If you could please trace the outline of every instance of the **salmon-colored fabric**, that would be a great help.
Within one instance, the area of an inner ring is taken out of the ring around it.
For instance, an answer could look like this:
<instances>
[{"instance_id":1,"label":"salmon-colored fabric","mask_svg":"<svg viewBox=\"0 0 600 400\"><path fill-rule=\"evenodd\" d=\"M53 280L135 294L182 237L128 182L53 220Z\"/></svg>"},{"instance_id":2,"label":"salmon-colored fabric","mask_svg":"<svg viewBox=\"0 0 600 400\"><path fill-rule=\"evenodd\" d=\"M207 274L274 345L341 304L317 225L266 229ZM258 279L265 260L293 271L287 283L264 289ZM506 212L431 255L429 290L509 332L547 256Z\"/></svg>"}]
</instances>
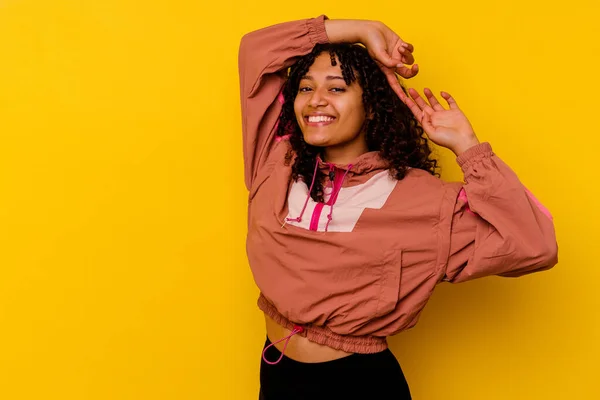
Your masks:
<instances>
[{"instance_id":1,"label":"salmon-colored fabric","mask_svg":"<svg viewBox=\"0 0 600 400\"><path fill-rule=\"evenodd\" d=\"M308 203L300 222L293 220L304 203L310 182L292 182L291 169L284 159L290 145L287 140L275 140L274 131L282 104L278 97L286 78L286 70L298 57L309 53L315 44L328 42L324 25L325 15L312 19L283 23L246 34L241 41L239 55L245 174L249 195L247 254L254 278L260 290L259 307L281 325L291 328L297 323L305 329L300 334L315 342L348 352L371 353L387 348L386 337L414 326L436 285L442 281L459 282L490 275L517 276L550 268L557 263L557 245L552 221L511 170L493 151L489 143L483 143L466 151L457 160L464 173L464 182L445 182L420 169L410 169L404 179L392 182L381 175L389 166L374 152L363 154L351 166L323 164L315 166L336 177L327 193L338 193L331 205ZM325 230L327 217L331 217L329 229Z\"/></svg>"}]
</instances>

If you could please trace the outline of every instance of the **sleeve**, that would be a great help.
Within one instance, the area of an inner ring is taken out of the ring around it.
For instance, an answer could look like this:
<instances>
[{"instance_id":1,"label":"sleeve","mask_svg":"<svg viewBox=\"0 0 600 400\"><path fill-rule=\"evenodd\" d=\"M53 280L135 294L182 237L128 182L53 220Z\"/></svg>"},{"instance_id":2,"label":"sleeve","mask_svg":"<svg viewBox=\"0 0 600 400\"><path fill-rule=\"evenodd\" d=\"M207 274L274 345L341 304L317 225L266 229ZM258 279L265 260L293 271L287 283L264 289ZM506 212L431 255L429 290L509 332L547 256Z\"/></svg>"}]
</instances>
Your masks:
<instances>
[{"instance_id":1,"label":"sleeve","mask_svg":"<svg viewBox=\"0 0 600 400\"><path fill-rule=\"evenodd\" d=\"M242 116L243 149L246 186L249 190L259 168L265 163L272 148L276 125L281 109L281 103L278 98L286 78L287 69L301 56L308 54L316 44L329 42L326 32L324 22L327 18L324 14L320 17L283 23L264 28L244 35L240 43L238 59Z\"/></svg>"},{"instance_id":2,"label":"sleeve","mask_svg":"<svg viewBox=\"0 0 600 400\"><path fill-rule=\"evenodd\" d=\"M482 143L468 150L456 159L463 172L465 183L461 186L449 186L451 195L446 194L447 201L441 212L441 221L450 221L441 234L443 251L447 256L443 280L456 283L491 275L515 277L552 268L558 261L558 250L552 216L522 184L515 173L497 156L493 152L489 143Z\"/></svg>"}]
</instances>

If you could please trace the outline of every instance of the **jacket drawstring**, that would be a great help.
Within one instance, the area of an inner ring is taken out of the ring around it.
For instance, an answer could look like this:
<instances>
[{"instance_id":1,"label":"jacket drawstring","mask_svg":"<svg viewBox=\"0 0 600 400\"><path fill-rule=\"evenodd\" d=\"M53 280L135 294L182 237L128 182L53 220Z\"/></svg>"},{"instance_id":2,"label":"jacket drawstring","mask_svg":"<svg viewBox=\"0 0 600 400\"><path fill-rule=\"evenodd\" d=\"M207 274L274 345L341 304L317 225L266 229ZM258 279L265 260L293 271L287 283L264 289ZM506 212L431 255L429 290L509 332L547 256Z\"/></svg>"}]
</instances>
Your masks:
<instances>
[{"instance_id":1,"label":"jacket drawstring","mask_svg":"<svg viewBox=\"0 0 600 400\"><path fill-rule=\"evenodd\" d=\"M262 355L263 360L268 364L273 365L277 364L283 359L285 351L290 340L292 336L296 334L304 331L304 330L301 326L297 325L295 325L291 333L287 336L283 338L276 342L272 343L268 346L264 348ZM286 340L284 347L278 360L277 360L273 362L266 359L266 352L270 347L284 340Z\"/></svg>"},{"instance_id":2,"label":"jacket drawstring","mask_svg":"<svg viewBox=\"0 0 600 400\"><path fill-rule=\"evenodd\" d=\"M349 171L352 167L354 165L350 164L349 164L345 172L338 188L336 192L331 194L330 201L331 205L329 214L327 216L328 221L327 222L325 228L325 232L329 231L328 230L328 227L332 219L333 208L335 203L337 199L337 197L341 189L343 183Z\"/></svg>"},{"instance_id":3,"label":"jacket drawstring","mask_svg":"<svg viewBox=\"0 0 600 400\"><path fill-rule=\"evenodd\" d=\"M284 224L285 226L285 222L293 221L300 222L305 211L309 200L311 195L312 190L314 186L315 180L316 182L316 177L319 164L319 159L317 156L316 160L315 167L311 184L303 207L299 216L295 218L286 218Z\"/></svg>"},{"instance_id":4,"label":"jacket drawstring","mask_svg":"<svg viewBox=\"0 0 600 400\"><path fill-rule=\"evenodd\" d=\"M312 181L303 207L299 216L295 218L286 218L282 227L288 222L292 221L301 222L313 189L317 174L320 159L317 155ZM336 191L331 194L329 203L331 203L330 207L330 211L327 217L328 220L326 224L325 231L326 232L328 231L328 227L332 219L333 207L339 193L341 189L343 183L349 171L353 165L349 164L344 174L341 182L339 186ZM335 188L335 184L331 186Z\"/></svg>"}]
</instances>

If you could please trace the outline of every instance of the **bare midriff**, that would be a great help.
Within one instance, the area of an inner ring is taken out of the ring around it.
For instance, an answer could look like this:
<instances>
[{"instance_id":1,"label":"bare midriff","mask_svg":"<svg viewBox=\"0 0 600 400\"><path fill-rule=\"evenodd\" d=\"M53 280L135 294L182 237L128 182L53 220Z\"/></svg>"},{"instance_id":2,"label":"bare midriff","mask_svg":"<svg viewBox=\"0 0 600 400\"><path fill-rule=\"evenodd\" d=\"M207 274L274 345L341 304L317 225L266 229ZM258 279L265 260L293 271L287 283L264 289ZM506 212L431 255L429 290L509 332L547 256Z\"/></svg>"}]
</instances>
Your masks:
<instances>
[{"instance_id":1,"label":"bare midriff","mask_svg":"<svg viewBox=\"0 0 600 400\"><path fill-rule=\"evenodd\" d=\"M298 335L293 335L290 339L284 353L287 357L299 362L310 363L314 363L330 361L346 357L352 354L310 341L305 337ZM267 335L270 341L273 343L291 334L290 330L285 328L278 324L266 314L265 316ZM282 353L286 341L284 340L274 346Z\"/></svg>"}]
</instances>

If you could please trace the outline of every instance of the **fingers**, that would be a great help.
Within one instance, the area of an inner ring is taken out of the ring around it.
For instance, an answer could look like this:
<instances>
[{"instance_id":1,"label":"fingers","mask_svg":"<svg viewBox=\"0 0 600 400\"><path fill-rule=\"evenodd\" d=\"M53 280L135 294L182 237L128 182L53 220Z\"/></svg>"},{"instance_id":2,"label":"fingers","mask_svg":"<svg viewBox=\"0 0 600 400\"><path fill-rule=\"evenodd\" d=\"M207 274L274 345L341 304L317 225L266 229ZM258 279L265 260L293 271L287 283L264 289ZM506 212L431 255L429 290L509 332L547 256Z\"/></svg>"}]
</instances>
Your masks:
<instances>
[{"instance_id":1,"label":"fingers","mask_svg":"<svg viewBox=\"0 0 600 400\"><path fill-rule=\"evenodd\" d=\"M400 56L400 61L404 64L412 65L411 68L401 64L395 65L396 69L396 72L405 78L412 78L419 72L418 65L413 65L415 60L412 52L415 48L410 44L400 40L396 46L395 50Z\"/></svg>"},{"instance_id":2,"label":"fingers","mask_svg":"<svg viewBox=\"0 0 600 400\"><path fill-rule=\"evenodd\" d=\"M400 56L401 61L405 64L409 64L410 65L414 63L414 57L412 53L414 51L414 47L410 44L405 42L399 41L399 42L395 50L397 51Z\"/></svg>"},{"instance_id":3,"label":"fingers","mask_svg":"<svg viewBox=\"0 0 600 400\"><path fill-rule=\"evenodd\" d=\"M393 91L398 95L402 102L406 102L407 97L401 86L395 73L391 69L383 67L380 63L378 63L380 67L386 76L388 82Z\"/></svg>"},{"instance_id":4,"label":"fingers","mask_svg":"<svg viewBox=\"0 0 600 400\"><path fill-rule=\"evenodd\" d=\"M412 44L402 41L402 46L406 48L410 53L414 52L414 46Z\"/></svg>"},{"instance_id":5,"label":"fingers","mask_svg":"<svg viewBox=\"0 0 600 400\"><path fill-rule=\"evenodd\" d=\"M424 118L424 114L420 107L408 96L403 96L405 97L401 99L407 106L411 111L417 120L422 121ZM409 95L410 93L410 89L409 89Z\"/></svg>"},{"instance_id":6,"label":"fingers","mask_svg":"<svg viewBox=\"0 0 600 400\"><path fill-rule=\"evenodd\" d=\"M415 60L414 55L413 57L412 53L402 54L401 52L400 59L402 63L410 65L414 64Z\"/></svg>"},{"instance_id":7,"label":"fingers","mask_svg":"<svg viewBox=\"0 0 600 400\"><path fill-rule=\"evenodd\" d=\"M458 105L451 95L446 92L443 92L442 90L441 95L441 96L448 102L450 109L459 109Z\"/></svg>"},{"instance_id":8,"label":"fingers","mask_svg":"<svg viewBox=\"0 0 600 400\"><path fill-rule=\"evenodd\" d=\"M389 68L395 68L398 63L399 59L397 58L395 59L390 56L385 50L383 50L376 53L374 58L382 64Z\"/></svg>"},{"instance_id":9,"label":"fingers","mask_svg":"<svg viewBox=\"0 0 600 400\"><path fill-rule=\"evenodd\" d=\"M418 74L419 70L419 68L418 64L415 64L410 67L400 64L396 66L396 72L403 77L407 79L411 78Z\"/></svg>"},{"instance_id":10,"label":"fingers","mask_svg":"<svg viewBox=\"0 0 600 400\"><path fill-rule=\"evenodd\" d=\"M435 96L430 89L426 88L425 87L424 92L427 98L433 109L437 111L441 111L445 109L444 108L439 102Z\"/></svg>"},{"instance_id":11,"label":"fingers","mask_svg":"<svg viewBox=\"0 0 600 400\"><path fill-rule=\"evenodd\" d=\"M395 93L396 93L402 102L406 104L407 100L409 100L408 96L406 96L406 95L400 84L399 84L397 80L395 80L395 83L390 85Z\"/></svg>"},{"instance_id":12,"label":"fingers","mask_svg":"<svg viewBox=\"0 0 600 400\"><path fill-rule=\"evenodd\" d=\"M424 129L426 133L435 131L435 129L432 124L432 120L433 112L430 107L422 111L422 116L420 120L420 124Z\"/></svg>"},{"instance_id":13,"label":"fingers","mask_svg":"<svg viewBox=\"0 0 600 400\"><path fill-rule=\"evenodd\" d=\"M398 64L403 62L403 54L399 54L391 49L393 48L388 48L386 43L378 43L378 46L373 46L374 50L372 56L375 60L379 62L389 68L395 68Z\"/></svg>"},{"instance_id":14,"label":"fingers","mask_svg":"<svg viewBox=\"0 0 600 400\"><path fill-rule=\"evenodd\" d=\"M433 128L431 121L432 116L435 112L433 108L423 99L415 89L410 88L408 90L410 97L406 96L406 100L403 100L404 102L409 108L415 117L420 123L422 125L426 132L431 132Z\"/></svg>"},{"instance_id":15,"label":"fingers","mask_svg":"<svg viewBox=\"0 0 600 400\"><path fill-rule=\"evenodd\" d=\"M431 107L420 95L415 89L411 88L410 87L409 92L409 93L412 98L416 103L419 106L420 110L424 110Z\"/></svg>"},{"instance_id":16,"label":"fingers","mask_svg":"<svg viewBox=\"0 0 600 400\"><path fill-rule=\"evenodd\" d=\"M405 43L400 38L389 55L387 49L377 51L372 54L373 59L386 67L395 69L396 73L407 79L411 78L418 74L419 70L418 65L413 65L414 61L414 56L411 54L414 48L411 44ZM403 65L405 64L412 65L412 66Z\"/></svg>"}]
</instances>

